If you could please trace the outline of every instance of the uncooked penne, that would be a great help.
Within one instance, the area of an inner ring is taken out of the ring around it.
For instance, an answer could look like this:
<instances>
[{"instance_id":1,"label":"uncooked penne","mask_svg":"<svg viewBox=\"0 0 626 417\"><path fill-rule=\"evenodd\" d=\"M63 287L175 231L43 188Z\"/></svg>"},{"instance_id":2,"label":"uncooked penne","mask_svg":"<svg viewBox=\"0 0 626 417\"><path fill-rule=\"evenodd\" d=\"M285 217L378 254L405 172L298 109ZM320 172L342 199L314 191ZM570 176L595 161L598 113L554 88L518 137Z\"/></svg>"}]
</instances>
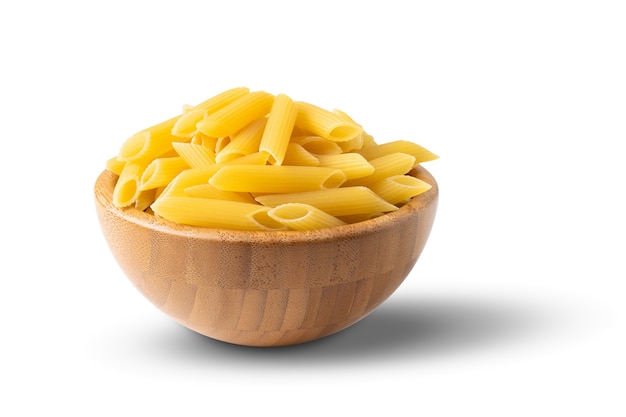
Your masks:
<instances>
[{"instance_id":1,"label":"uncooked penne","mask_svg":"<svg viewBox=\"0 0 626 417\"><path fill-rule=\"evenodd\" d=\"M387 201L392 204L398 204L406 201L432 188L431 185L415 177L408 175L392 175L370 185L369 188L378 195Z\"/></svg>"},{"instance_id":2,"label":"uncooked penne","mask_svg":"<svg viewBox=\"0 0 626 417\"><path fill-rule=\"evenodd\" d=\"M417 164L438 159L438 156L418 144L404 140L398 140L381 144L373 144L370 146L365 146L359 150L356 151L369 160L394 153L403 153L411 155L415 158L414 164Z\"/></svg>"},{"instance_id":3,"label":"uncooked penne","mask_svg":"<svg viewBox=\"0 0 626 417\"><path fill-rule=\"evenodd\" d=\"M229 143L224 146L216 155L215 159L217 163L223 162L260 151L259 147L268 119L264 117L252 122L234 134L230 139Z\"/></svg>"},{"instance_id":4,"label":"uncooked penne","mask_svg":"<svg viewBox=\"0 0 626 417\"><path fill-rule=\"evenodd\" d=\"M336 168L342 170L348 180L368 176L374 173L375 167L362 156L357 153L349 152L333 155L318 155L320 166Z\"/></svg>"},{"instance_id":5,"label":"uncooked penne","mask_svg":"<svg viewBox=\"0 0 626 417\"><path fill-rule=\"evenodd\" d=\"M221 168L210 178L209 183L218 188L228 191L259 193L296 192L338 187L345 182L346 178L342 171L334 168L301 166L247 165L228 165Z\"/></svg>"},{"instance_id":6,"label":"uncooked penne","mask_svg":"<svg viewBox=\"0 0 626 417\"><path fill-rule=\"evenodd\" d=\"M256 201L266 206L275 207L282 204L291 203L299 203L311 205L333 216L344 216L368 213L385 212L395 211L399 208L387 202L368 188L363 186L355 187L344 187L297 193L269 194L256 197Z\"/></svg>"},{"instance_id":7,"label":"uncooked penne","mask_svg":"<svg viewBox=\"0 0 626 417\"><path fill-rule=\"evenodd\" d=\"M336 142L347 141L353 139L358 135L362 133L362 127L348 121L339 115L309 103L298 101L300 102L296 102L298 109L298 115L296 119L295 125L304 130Z\"/></svg>"},{"instance_id":8,"label":"uncooked penne","mask_svg":"<svg viewBox=\"0 0 626 417\"><path fill-rule=\"evenodd\" d=\"M270 156L268 161L273 165L282 165L294 126L298 110L294 102L286 94L278 94L274 100L262 138L258 150L267 152Z\"/></svg>"},{"instance_id":9,"label":"uncooked penne","mask_svg":"<svg viewBox=\"0 0 626 417\"><path fill-rule=\"evenodd\" d=\"M142 175L149 162L140 159L139 161L127 162L122 170L120 174L113 192L113 204L117 207L125 207L134 204L140 192L139 188Z\"/></svg>"},{"instance_id":10,"label":"uncooked penne","mask_svg":"<svg viewBox=\"0 0 626 417\"><path fill-rule=\"evenodd\" d=\"M252 204L234 201L178 196L171 196L164 198L159 198L151 207L155 214L170 221L196 226L244 230L285 230L285 226L277 222L267 215L269 208L256 204Z\"/></svg>"},{"instance_id":11,"label":"uncooked penne","mask_svg":"<svg viewBox=\"0 0 626 417\"><path fill-rule=\"evenodd\" d=\"M249 93L227 105L223 108L208 116L197 124L198 130L208 136L215 137L225 137L233 134L251 122L264 116L270 112L274 99L274 95L261 91Z\"/></svg>"},{"instance_id":12,"label":"uncooked penne","mask_svg":"<svg viewBox=\"0 0 626 417\"><path fill-rule=\"evenodd\" d=\"M353 179L346 181L345 186L365 185L369 185L382 179L393 175L406 174L414 167L414 162L415 158L411 155L398 152L386 155L368 161L374 168L374 172L367 176Z\"/></svg>"},{"instance_id":13,"label":"uncooked penne","mask_svg":"<svg viewBox=\"0 0 626 417\"><path fill-rule=\"evenodd\" d=\"M299 203L286 203L273 208L268 211L269 217L284 225L290 229L295 230L309 230L340 226L347 223L313 206Z\"/></svg>"},{"instance_id":14,"label":"uncooked penne","mask_svg":"<svg viewBox=\"0 0 626 417\"><path fill-rule=\"evenodd\" d=\"M178 154L190 167L197 168L216 164L215 154L212 150L202 145L189 143L174 143L173 146L175 150Z\"/></svg>"},{"instance_id":15,"label":"uncooked penne","mask_svg":"<svg viewBox=\"0 0 626 417\"><path fill-rule=\"evenodd\" d=\"M163 122L141 131L133 135L124 142L117 156L120 161L130 161L142 159L148 163L154 158L172 149L172 142L182 140L173 136L171 132L172 128L180 116L176 116Z\"/></svg>"},{"instance_id":16,"label":"uncooked penne","mask_svg":"<svg viewBox=\"0 0 626 417\"><path fill-rule=\"evenodd\" d=\"M289 143L283 161L283 165L310 166L319 166L320 164L319 159L308 151L301 145L297 143Z\"/></svg>"},{"instance_id":17,"label":"uncooked penne","mask_svg":"<svg viewBox=\"0 0 626 417\"><path fill-rule=\"evenodd\" d=\"M170 157L166 158L155 158L146 168L141 177L139 189L142 191L165 186L170 182L182 171L190 167L188 163L181 157Z\"/></svg>"}]
</instances>

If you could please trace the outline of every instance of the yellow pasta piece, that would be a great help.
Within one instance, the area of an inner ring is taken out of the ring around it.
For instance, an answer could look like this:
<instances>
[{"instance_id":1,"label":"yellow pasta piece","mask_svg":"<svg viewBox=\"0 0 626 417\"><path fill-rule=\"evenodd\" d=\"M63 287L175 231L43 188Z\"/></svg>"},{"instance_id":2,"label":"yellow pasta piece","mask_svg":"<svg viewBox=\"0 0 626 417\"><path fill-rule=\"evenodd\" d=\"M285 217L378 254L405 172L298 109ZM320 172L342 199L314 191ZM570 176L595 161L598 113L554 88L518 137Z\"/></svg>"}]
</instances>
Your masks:
<instances>
[{"instance_id":1,"label":"yellow pasta piece","mask_svg":"<svg viewBox=\"0 0 626 417\"><path fill-rule=\"evenodd\" d=\"M336 142L349 141L362 133L362 128L356 124L345 120L344 118L337 114L326 110L312 104L304 102L296 102L298 109L298 114L295 124L302 129Z\"/></svg>"},{"instance_id":2,"label":"yellow pasta piece","mask_svg":"<svg viewBox=\"0 0 626 417\"><path fill-rule=\"evenodd\" d=\"M269 160L270 164L277 165L282 165L295 122L297 114L297 107L290 97L284 94L278 94L274 100L262 138L259 147L259 151L265 151L270 155Z\"/></svg>"},{"instance_id":3,"label":"yellow pasta piece","mask_svg":"<svg viewBox=\"0 0 626 417\"><path fill-rule=\"evenodd\" d=\"M398 152L386 155L368 161L374 168L374 172L366 177L357 178L346 181L345 186L365 185L369 185L390 176L395 175L406 174L413 168L415 159L412 155Z\"/></svg>"},{"instance_id":4,"label":"yellow pasta piece","mask_svg":"<svg viewBox=\"0 0 626 417\"><path fill-rule=\"evenodd\" d=\"M206 110L197 108L192 108L183 113L178 119L172 128L172 135L183 138L190 138L197 133L197 123L205 118L208 114Z\"/></svg>"},{"instance_id":5,"label":"yellow pasta piece","mask_svg":"<svg viewBox=\"0 0 626 417\"><path fill-rule=\"evenodd\" d=\"M183 224L207 227L246 230L286 230L285 226L277 222L267 215L269 208L256 204L252 204L234 201L178 196L169 196L165 198L159 198L151 207L155 214L168 220Z\"/></svg>"},{"instance_id":6,"label":"yellow pasta piece","mask_svg":"<svg viewBox=\"0 0 626 417\"><path fill-rule=\"evenodd\" d=\"M357 153L341 153L343 154L331 155L318 155L318 159L321 166L334 168L342 170L348 180L358 178L369 176L375 171L375 167L362 156Z\"/></svg>"},{"instance_id":7,"label":"yellow pasta piece","mask_svg":"<svg viewBox=\"0 0 626 417\"><path fill-rule=\"evenodd\" d=\"M151 204L155 201L156 195L156 188L152 189L140 191L138 194L134 204L134 207L139 210L144 211L149 208Z\"/></svg>"},{"instance_id":8,"label":"yellow pasta piece","mask_svg":"<svg viewBox=\"0 0 626 417\"><path fill-rule=\"evenodd\" d=\"M182 143L174 143L173 146L176 151L190 167L197 168L210 165L214 165L216 163L215 158L215 153L205 146L191 143Z\"/></svg>"},{"instance_id":9,"label":"yellow pasta piece","mask_svg":"<svg viewBox=\"0 0 626 417\"><path fill-rule=\"evenodd\" d=\"M433 187L424 181L409 175L394 175L383 179L370 185L369 188L378 195L387 201L392 204L398 204L429 190Z\"/></svg>"},{"instance_id":10,"label":"yellow pasta piece","mask_svg":"<svg viewBox=\"0 0 626 417\"><path fill-rule=\"evenodd\" d=\"M301 145L296 143L289 143L283 161L283 165L311 166L319 166L320 164L319 159L308 151Z\"/></svg>"},{"instance_id":11,"label":"yellow pasta piece","mask_svg":"<svg viewBox=\"0 0 626 417\"><path fill-rule=\"evenodd\" d=\"M295 230L309 230L340 226L347 223L313 206L299 203L286 203L273 208L267 212L269 217L284 225L290 229Z\"/></svg>"},{"instance_id":12,"label":"yellow pasta piece","mask_svg":"<svg viewBox=\"0 0 626 417\"><path fill-rule=\"evenodd\" d=\"M323 155L338 154L342 153L341 147L336 143L324 138L320 136L309 135L307 136L293 136L291 139L291 143L295 143L300 145L313 155Z\"/></svg>"},{"instance_id":13,"label":"yellow pasta piece","mask_svg":"<svg viewBox=\"0 0 626 417\"><path fill-rule=\"evenodd\" d=\"M182 140L171 135L171 129L180 116L177 116L168 120L141 131L133 135L124 142L118 154L119 161L130 161L142 159L149 162L154 158L172 149L172 142Z\"/></svg>"},{"instance_id":14,"label":"yellow pasta piece","mask_svg":"<svg viewBox=\"0 0 626 417\"><path fill-rule=\"evenodd\" d=\"M240 130L231 137L229 143L224 146L216 155L216 162L220 163L259 151L259 147L268 118L263 117L252 122Z\"/></svg>"},{"instance_id":15,"label":"yellow pasta piece","mask_svg":"<svg viewBox=\"0 0 626 417\"><path fill-rule=\"evenodd\" d=\"M338 144L341 148L343 152L349 152L360 149L363 145L364 137L365 133L363 130L362 133L358 135L353 139L345 141L338 142ZM359 126L363 129L361 125L355 122L349 115L342 111L337 109L333 109L333 113L335 113L349 122Z\"/></svg>"},{"instance_id":16,"label":"yellow pasta piece","mask_svg":"<svg viewBox=\"0 0 626 417\"><path fill-rule=\"evenodd\" d=\"M112 157L107 160L105 168L110 171L119 176L124 167L125 163L124 161L120 161L117 157Z\"/></svg>"},{"instance_id":17,"label":"yellow pasta piece","mask_svg":"<svg viewBox=\"0 0 626 417\"><path fill-rule=\"evenodd\" d=\"M206 110L208 114L214 113L222 109L233 102L249 94L250 90L246 87L237 87L225 91L210 98L200 103L193 108L198 109Z\"/></svg>"},{"instance_id":18,"label":"yellow pasta piece","mask_svg":"<svg viewBox=\"0 0 626 417\"><path fill-rule=\"evenodd\" d=\"M220 189L231 191L258 193L295 192L338 187L345 182L346 178L342 171L332 168L300 166L248 165L228 165L221 168L210 178L209 183Z\"/></svg>"},{"instance_id":19,"label":"yellow pasta piece","mask_svg":"<svg viewBox=\"0 0 626 417\"><path fill-rule=\"evenodd\" d=\"M173 195L184 196L185 190L196 185L207 184L210 178L222 167L228 165L255 165L264 165L268 157L265 152L258 152L221 163L197 168L188 169L183 171L170 182L165 188L161 194L165 196Z\"/></svg>"},{"instance_id":20,"label":"yellow pasta piece","mask_svg":"<svg viewBox=\"0 0 626 417\"><path fill-rule=\"evenodd\" d=\"M394 153L403 153L411 155L415 158L414 164L416 165L421 163L438 159L438 156L418 144L404 140L398 140L381 144L374 144L371 146L367 146L357 151L359 153L369 160Z\"/></svg>"},{"instance_id":21,"label":"yellow pasta piece","mask_svg":"<svg viewBox=\"0 0 626 417\"><path fill-rule=\"evenodd\" d=\"M215 137L225 137L233 134L251 122L268 114L271 109L274 100L274 96L268 93L260 91L249 93L229 104L223 108L208 116L197 124L198 130L208 136Z\"/></svg>"},{"instance_id":22,"label":"yellow pasta piece","mask_svg":"<svg viewBox=\"0 0 626 417\"><path fill-rule=\"evenodd\" d=\"M234 192L221 190L207 183L205 184L201 184L188 187L184 189L184 195L191 197L208 198L212 199L237 201L253 204L257 203L249 193Z\"/></svg>"},{"instance_id":23,"label":"yellow pasta piece","mask_svg":"<svg viewBox=\"0 0 626 417\"><path fill-rule=\"evenodd\" d=\"M227 105L249 93L249 89L244 87L240 87L227 90L195 106L188 106L183 109L183 113L173 126L172 133L175 136L186 138L194 136L197 132L197 123L203 120L209 114L211 114L223 108Z\"/></svg>"},{"instance_id":24,"label":"yellow pasta piece","mask_svg":"<svg viewBox=\"0 0 626 417\"><path fill-rule=\"evenodd\" d=\"M156 158L147 166L142 175L140 182L140 191L166 186L170 182L182 171L190 167L188 163L181 157L170 157L166 158Z\"/></svg>"},{"instance_id":25,"label":"yellow pasta piece","mask_svg":"<svg viewBox=\"0 0 626 417\"><path fill-rule=\"evenodd\" d=\"M141 160L139 161L127 162L122 170L114 188L112 202L117 207L126 207L135 203L140 192L139 187L141 177L147 165L146 161Z\"/></svg>"},{"instance_id":26,"label":"yellow pasta piece","mask_svg":"<svg viewBox=\"0 0 626 417\"><path fill-rule=\"evenodd\" d=\"M266 206L275 207L282 204L291 203L299 203L311 205L333 216L344 216L368 213L385 212L395 211L399 208L387 202L368 188L363 186L347 187L333 188L314 191L295 193L273 194L268 194L256 197L256 201Z\"/></svg>"}]
</instances>

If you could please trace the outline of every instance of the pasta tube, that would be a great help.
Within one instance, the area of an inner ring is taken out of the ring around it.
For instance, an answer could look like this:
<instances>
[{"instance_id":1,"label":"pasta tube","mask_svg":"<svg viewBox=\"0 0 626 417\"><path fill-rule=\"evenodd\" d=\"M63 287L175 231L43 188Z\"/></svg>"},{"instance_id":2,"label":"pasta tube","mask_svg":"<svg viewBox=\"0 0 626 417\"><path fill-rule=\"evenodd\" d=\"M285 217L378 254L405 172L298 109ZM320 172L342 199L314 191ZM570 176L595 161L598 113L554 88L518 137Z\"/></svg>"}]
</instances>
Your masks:
<instances>
[{"instance_id":1,"label":"pasta tube","mask_svg":"<svg viewBox=\"0 0 626 417\"><path fill-rule=\"evenodd\" d=\"M238 99L212 114L208 115L204 120L198 122L197 127L199 131L208 136L215 137L225 137L233 134L251 122L268 114L272 106L274 100L274 96L268 93L261 91L256 91L248 94Z\"/></svg>"},{"instance_id":2,"label":"pasta tube","mask_svg":"<svg viewBox=\"0 0 626 417\"><path fill-rule=\"evenodd\" d=\"M282 165L293 129L297 114L297 109L295 103L286 95L280 94L276 96L269 115L267 124L260 143L259 150L269 153L269 162L274 165Z\"/></svg>"},{"instance_id":3,"label":"pasta tube","mask_svg":"<svg viewBox=\"0 0 626 417\"><path fill-rule=\"evenodd\" d=\"M387 202L368 188L361 186L355 187L344 187L306 192L278 194L268 194L255 197L256 201L266 206L273 207L288 203L299 203L311 205L333 216L344 216L368 213L385 212L395 211L399 208Z\"/></svg>"},{"instance_id":4,"label":"pasta tube","mask_svg":"<svg viewBox=\"0 0 626 417\"><path fill-rule=\"evenodd\" d=\"M299 203L285 203L269 210L268 214L271 218L293 230L308 230L325 228L338 226L347 224L345 222L335 217L324 212L313 206Z\"/></svg>"},{"instance_id":5,"label":"pasta tube","mask_svg":"<svg viewBox=\"0 0 626 417\"><path fill-rule=\"evenodd\" d=\"M336 142L340 142L352 140L357 136L362 133L362 128L358 125L348 121L343 117L335 113L331 112L309 103L303 102L297 102L298 110L298 114L295 125L304 130Z\"/></svg>"},{"instance_id":6,"label":"pasta tube","mask_svg":"<svg viewBox=\"0 0 626 417\"><path fill-rule=\"evenodd\" d=\"M338 187L345 182L346 178L342 171L337 169L322 167L296 166L250 165L228 165L221 168L210 178L209 183L221 190L258 193L296 192Z\"/></svg>"},{"instance_id":7,"label":"pasta tube","mask_svg":"<svg viewBox=\"0 0 626 417\"><path fill-rule=\"evenodd\" d=\"M285 230L285 226L277 222L267 215L269 208L256 204L225 200L176 196L171 196L164 198L159 198L151 207L155 214L168 220L184 224L207 227L246 230Z\"/></svg>"}]
</instances>

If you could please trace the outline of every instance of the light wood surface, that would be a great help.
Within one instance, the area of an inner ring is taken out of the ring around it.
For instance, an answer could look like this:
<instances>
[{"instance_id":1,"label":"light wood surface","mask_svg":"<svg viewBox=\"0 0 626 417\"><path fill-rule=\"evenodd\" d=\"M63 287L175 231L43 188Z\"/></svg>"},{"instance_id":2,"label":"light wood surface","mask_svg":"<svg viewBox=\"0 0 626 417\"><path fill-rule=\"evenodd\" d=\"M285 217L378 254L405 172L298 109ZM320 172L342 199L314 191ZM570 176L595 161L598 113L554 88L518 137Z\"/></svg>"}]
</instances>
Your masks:
<instances>
[{"instance_id":1,"label":"light wood surface","mask_svg":"<svg viewBox=\"0 0 626 417\"><path fill-rule=\"evenodd\" d=\"M118 264L139 291L159 309L183 325L206 336L229 343L252 346L276 346L303 343L333 334L355 323L370 313L393 293L405 279L417 261L427 241L436 213L439 191L436 181L426 169L418 166L411 174L433 185L430 190L416 197L399 210L369 221L321 230L253 232L211 229L176 224L132 208L119 209L112 205L112 195L117 176L107 171L100 173L94 188L97 213L103 234Z\"/></svg>"}]
</instances>

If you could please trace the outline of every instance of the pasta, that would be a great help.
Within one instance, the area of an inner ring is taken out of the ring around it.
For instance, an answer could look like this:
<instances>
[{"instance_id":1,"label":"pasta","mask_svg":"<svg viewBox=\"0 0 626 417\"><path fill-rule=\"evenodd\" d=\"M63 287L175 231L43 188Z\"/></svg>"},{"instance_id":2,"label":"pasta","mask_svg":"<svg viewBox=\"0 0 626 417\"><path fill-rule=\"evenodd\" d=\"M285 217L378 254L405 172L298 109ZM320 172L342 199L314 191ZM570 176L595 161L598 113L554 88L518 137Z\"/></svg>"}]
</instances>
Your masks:
<instances>
[{"instance_id":1,"label":"pasta","mask_svg":"<svg viewBox=\"0 0 626 417\"><path fill-rule=\"evenodd\" d=\"M374 173L375 167L362 156L357 153L341 153L343 154L329 155L320 155L317 157L321 166L334 168L342 170L348 180L356 178L366 177Z\"/></svg>"},{"instance_id":2,"label":"pasta","mask_svg":"<svg viewBox=\"0 0 626 417\"><path fill-rule=\"evenodd\" d=\"M392 204L398 204L403 202L432 188L431 185L417 178L406 175L392 175L370 185L369 188L388 202Z\"/></svg>"},{"instance_id":3,"label":"pasta","mask_svg":"<svg viewBox=\"0 0 626 417\"><path fill-rule=\"evenodd\" d=\"M410 199L430 189L432 185L407 174L418 164L437 159L436 155L417 144L404 140L397 140L381 144L347 113L336 109L330 111L303 101L296 101L284 94L273 95L264 91L251 91L245 87L237 87L218 94L194 106L184 105L181 114L138 132L124 141L117 155L106 160L106 169L119 176L113 191L113 204L120 208L130 207L175 222L194 226L259 231L308 230L332 227L368 220L397 210Z\"/></svg>"},{"instance_id":4,"label":"pasta","mask_svg":"<svg viewBox=\"0 0 626 417\"><path fill-rule=\"evenodd\" d=\"M259 150L268 152L269 156L269 162L274 165L282 165L293 129L297 114L297 108L293 101L287 96L283 94L278 94L275 99L268 118L267 124L260 143Z\"/></svg>"},{"instance_id":5,"label":"pasta","mask_svg":"<svg viewBox=\"0 0 626 417\"><path fill-rule=\"evenodd\" d=\"M124 162L141 159L146 160L150 160L172 149L172 142L176 140L171 131L179 116L175 117L146 129L135 134L125 141L120 150L117 156L119 160Z\"/></svg>"},{"instance_id":6,"label":"pasta","mask_svg":"<svg viewBox=\"0 0 626 417\"><path fill-rule=\"evenodd\" d=\"M337 142L348 141L353 139L357 136L362 133L362 127L348 121L343 117L335 113L328 111L309 103L301 102L297 102L298 110L297 118L295 123L298 127L315 135L318 135L330 140Z\"/></svg>"},{"instance_id":7,"label":"pasta","mask_svg":"<svg viewBox=\"0 0 626 417\"><path fill-rule=\"evenodd\" d=\"M166 158L159 158L155 159L146 167L141 176L139 189L142 191L150 189L154 189L165 186L183 170L189 168L189 164L181 157L170 157Z\"/></svg>"},{"instance_id":8,"label":"pasta","mask_svg":"<svg viewBox=\"0 0 626 417\"><path fill-rule=\"evenodd\" d=\"M229 143L224 146L216 155L216 162L223 162L257 152L260 148L260 144L268 119L264 117L250 123L232 136Z\"/></svg>"},{"instance_id":9,"label":"pasta","mask_svg":"<svg viewBox=\"0 0 626 417\"><path fill-rule=\"evenodd\" d=\"M277 222L267 215L269 208L260 205L227 200L174 196L170 196L166 198L159 198L151 207L155 214L168 220L185 224L207 227L248 230L285 230L285 226Z\"/></svg>"},{"instance_id":10,"label":"pasta","mask_svg":"<svg viewBox=\"0 0 626 417\"><path fill-rule=\"evenodd\" d=\"M394 153L398 152L412 155L415 159L414 164L420 164L420 163L434 160L439 157L416 143L403 140L398 140L382 144L373 144L372 146L368 146L356 151L369 160L377 158Z\"/></svg>"},{"instance_id":11,"label":"pasta","mask_svg":"<svg viewBox=\"0 0 626 417\"><path fill-rule=\"evenodd\" d=\"M202 145L189 143L174 143L173 146L175 150L186 163L191 167L195 168L213 165L216 163L214 151Z\"/></svg>"},{"instance_id":12,"label":"pasta","mask_svg":"<svg viewBox=\"0 0 626 417\"><path fill-rule=\"evenodd\" d=\"M312 166L319 166L320 162L318 158L305 149L302 145L295 143L289 143L287 147L283 161L284 166L285 165Z\"/></svg>"},{"instance_id":13,"label":"pasta","mask_svg":"<svg viewBox=\"0 0 626 417\"><path fill-rule=\"evenodd\" d=\"M290 229L297 230L308 230L339 226L347 223L313 206L299 203L286 203L271 209L268 212L269 217L284 225Z\"/></svg>"},{"instance_id":14,"label":"pasta","mask_svg":"<svg viewBox=\"0 0 626 417\"><path fill-rule=\"evenodd\" d=\"M404 174L409 172L413 168L415 159L413 156L398 152L399 153L394 153L370 160L369 163L374 167L374 171L370 175L350 180L345 183L346 186L362 185L368 185L382 179L393 175Z\"/></svg>"},{"instance_id":15,"label":"pasta","mask_svg":"<svg viewBox=\"0 0 626 417\"><path fill-rule=\"evenodd\" d=\"M228 165L221 168L210 178L209 183L217 188L228 191L233 191L259 193L295 192L339 187L347 179L341 170L323 167L293 166L253 165Z\"/></svg>"},{"instance_id":16,"label":"pasta","mask_svg":"<svg viewBox=\"0 0 626 417\"><path fill-rule=\"evenodd\" d=\"M334 216L342 216L382 212L389 212L397 210L398 207L387 202L368 188L363 186L357 186L355 187L344 187L306 192L277 194L268 194L256 197L256 200L263 205L271 207L275 207L282 204L291 203L301 203L313 206Z\"/></svg>"},{"instance_id":17,"label":"pasta","mask_svg":"<svg viewBox=\"0 0 626 417\"><path fill-rule=\"evenodd\" d=\"M266 92L258 91L249 93L229 104L223 108L208 116L197 124L198 130L208 136L215 137L224 137L233 134L251 122L268 114L272 106L275 97Z\"/></svg>"}]
</instances>

